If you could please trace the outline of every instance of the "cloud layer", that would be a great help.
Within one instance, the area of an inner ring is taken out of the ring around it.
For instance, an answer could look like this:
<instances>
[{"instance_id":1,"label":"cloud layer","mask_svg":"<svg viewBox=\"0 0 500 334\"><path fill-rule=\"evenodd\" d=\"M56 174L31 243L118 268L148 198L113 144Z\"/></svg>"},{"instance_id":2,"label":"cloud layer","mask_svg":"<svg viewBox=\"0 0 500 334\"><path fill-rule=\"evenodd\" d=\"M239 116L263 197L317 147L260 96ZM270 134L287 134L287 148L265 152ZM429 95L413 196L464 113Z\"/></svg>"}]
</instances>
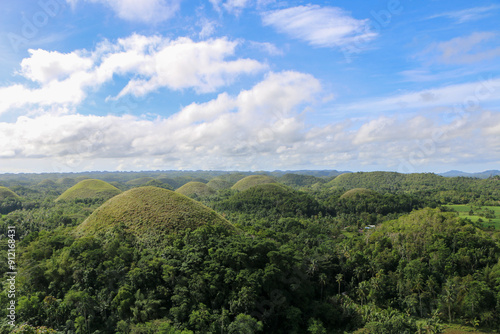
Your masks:
<instances>
[{"instance_id":1,"label":"cloud layer","mask_svg":"<svg viewBox=\"0 0 500 334\"><path fill-rule=\"evenodd\" d=\"M333 7L321 7L317 5L306 5L266 12L262 16L264 25L272 26L280 32L318 47L342 47L354 44L364 43L375 38L377 34L371 31L368 20L359 20L354 18L341 8Z\"/></svg>"},{"instance_id":2,"label":"cloud layer","mask_svg":"<svg viewBox=\"0 0 500 334\"><path fill-rule=\"evenodd\" d=\"M99 168L95 163L106 160L107 169L161 169L170 168L193 169L285 169L333 166L389 166L398 171L418 171L431 161L443 163L470 163L470 152L474 152L474 157L483 161L496 161L500 160L498 142L500 134L500 114L481 110L473 114L458 114L445 121L423 116L377 116L362 122L347 121L313 126L308 122L305 111L323 96L320 82L310 75L292 71L267 73L264 80L253 87L234 96L223 92L208 102L188 105L172 116L150 120L135 116L99 116L75 114L56 115L51 113L32 117L22 116L14 123L0 123L0 159L22 159L42 162L51 160L53 170L78 170Z\"/></svg>"},{"instance_id":3,"label":"cloud layer","mask_svg":"<svg viewBox=\"0 0 500 334\"><path fill-rule=\"evenodd\" d=\"M165 87L172 90L193 89L199 93L212 92L221 87L231 83L240 75L260 73L268 66L256 60L243 58L229 59L233 57L238 43L224 38L196 42L184 37L172 40L158 36L149 37L135 34L114 43L104 41L93 51L80 50L69 53L51 52L43 50L29 50L31 57L22 60L20 74L33 83L0 87L0 114L10 109L36 105L43 106L72 106L80 104L85 98L89 89L95 89L112 80L114 76L131 77L126 85L117 96L120 97L127 95L141 96Z\"/></svg>"},{"instance_id":4,"label":"cloud layer","mask_svg":"<svg viewBox=\"0 0 500 334\"><path fill-rule=\"evenodd\" d=\"M118 17L125 20L146 23L157 23L171 18L179 9L181 0L143 0L139 1L135 0L65 0L74 7L79 2L84 2L99 3L109 7L115 12Z\"/></svg>"}]
</instances>

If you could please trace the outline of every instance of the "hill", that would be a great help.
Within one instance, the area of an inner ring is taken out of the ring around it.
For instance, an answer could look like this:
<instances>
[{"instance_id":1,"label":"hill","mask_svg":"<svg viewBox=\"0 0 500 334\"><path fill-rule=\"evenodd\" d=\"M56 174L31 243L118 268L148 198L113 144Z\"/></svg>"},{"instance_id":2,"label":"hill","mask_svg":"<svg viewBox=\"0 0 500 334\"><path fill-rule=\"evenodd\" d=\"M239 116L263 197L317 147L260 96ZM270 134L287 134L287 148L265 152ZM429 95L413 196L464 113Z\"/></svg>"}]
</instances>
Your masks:
<instances>
[{"instance_id":1,"label":"hill","mask_svg":"<svg viewBox=\"0 0 500 334\"><path fill-rule=\"evenodd\" d=\"M97 199L108 199L122 192L119 189L108 183L104 181L95 179L87 179L82 181L81 181L72 187L68 189L56 199L56 201L65 200L74 200Z\"/></svg>"},{"instance_id":2,"label":"hill","mask_svg":"<svg viewBox=\"0 0 500 334\"><path fill-rule=\"evenodd\" d=\"M464 172L456 170L452 170L447 172L438 174L445 177L472 177L484 179L488 178L493 176L500 175L500 170L489 170L481 172L471 173Z\"/></svg>"},{"instance_id":3,"label":"hill","mask_svg":"<svg viewBox=\"0 0 500 334\"><path fill-rule=\"evenodd\" d=\"M252 175L244 178L235 183L231 188L231 189L241 191L248 189L257 185L271 183L276 183L275 179L266 175Z\"/></svg>"},{"instance_id":4,"label":"hill","mask_svg":"<svg viewBox=\"0 0 500 334\"><path fill-rule=\"evenodd\" d=\"M211 188L217 190L226 189L230 189L234 183L231 182L223 179L221 178L215 178L211 180L206 184Z\"/></svg>"},{"instance_id":5,"label":"hill","mask_svg":"<svg viewBox=\"0 0 500 334\"><path fill-rule=\"evenodd\" d=\"M268 183L256 185L243 191L236 193L228 199L216 206L219 211L225 211L247 213L255 214L259 216L270 218L292 217L301 215L310 216L315 215L323 211L321 205L310 195L276 183Z\"/></svg>"},{"instance_id":6,"label":"hill","mask_svg":"<svg viewBox=\"0 0 500 334\"><path fill-rule=\"evenodd\" d=\"M144 185L149 182L155 180L155 178L151 177L142 177L140 178L134 179L126 182L127 185L134 186L140 186Z\"/></svg>"},{"instance_id":7,"label":"hill","mask_svg":"<svg viewBox=\"0 0 500 334\"><path fill-rule=\"evenodd\" d=\"M2 201L10 198L15 199L19 198L19 196L14 192L8 188L1 186L0 187L0 201Z\"/></svg>"},{"instance_id":8,"label":"hill","mask_svg":"<svg viewBox=\"0 0 500 334\"><path fill-rule=\"evenodd\" d=\"M356 198L356 196L360 197L368 197L377 194L375 191L369 189L363 188L355 188L345 192L344 194L340 196L341 199L348 198Z\"/></svg>"},{"instance_id":9,"label":"hill","mask_svg":"<svg viewBox=\"0 0 500 334\"><path fill-rule=\"evenodd\" d=\"M342 174L326 184L327 187L331 187L347 189L360 188L365 188L384 193L389 192L393 193L400 192L408 192L425 191L431 189L435 191L441 190L441 188L445 188L450 181L450 179L431 173L423 173L405 174L394 172L358 172L356 173Z\"/></svg>"},{"instance_id":10,"label":"hill","mask_svg":"<svg viewBox=\"0 0 500 334\"><path fill-rule=\"evenodd\" d=\"M77 235L104 234L118 224L123 224L124 228L133 234L143 244L147 243L156 244L164 240L168 234L177 232L188 228L193 229L205 224L219 224L235 229L230 223L215 212L202 204L183 195L166 189L148 186L148 187L133 188L109 200L91 214L75 231Z\"/></svg>"},{"instance_id":11,"label":"hill","mask_svg":"<svg viewBox=\"0 0 500 334\"><path fill-rule=\"evenodd\" d=\"M309 175L304 175L298 174L288 173L279 178L279 182L288 186L295 187L299 187L310 186L317 183L321 183L325 182L324 179L315 176Z\"/></svg>"},{"instance_id":12,"label":"hill","mask_svg":"<svg viewBox=\"0 0 500 334\"><path fill-rule=\"evenodd\" d=\"M193 181L187 183L181 187L176 190L176 192L184 195L190 197L195 197L193 196L202 197L207 196L215 193L215 190L211 188L205 184L201 182L193 182Z\"/></svg>"}]
</instances>

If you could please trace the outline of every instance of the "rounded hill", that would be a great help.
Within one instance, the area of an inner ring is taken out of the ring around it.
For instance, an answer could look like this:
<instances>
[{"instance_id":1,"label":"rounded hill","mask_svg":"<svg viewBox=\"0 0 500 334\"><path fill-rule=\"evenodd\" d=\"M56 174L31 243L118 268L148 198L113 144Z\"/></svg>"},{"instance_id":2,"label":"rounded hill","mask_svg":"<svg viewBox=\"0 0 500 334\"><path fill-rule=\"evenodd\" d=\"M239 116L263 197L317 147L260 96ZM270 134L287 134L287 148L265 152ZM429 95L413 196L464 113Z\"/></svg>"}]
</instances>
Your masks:
<instances>
[{"instance_id":1,"label":"rounded hill","mask_svg":"<svg viewBox=\"0 0 500 334\"><path fill-rule=\"evenodd\" d=\"M363 188L355 188L345 192L345 193L340 196L340 199L352 199L358 197L367 197L372 196L377 194L378 193L374 191L369 189Z\"/></svg>"},{"instance_id":2,"label":"rounded hill","mask_svg":"<svg viewBox=\"0 0 500 334\"><path fill-rule=\"evenodd\" d=\"M215 178L211 180L206 185L209 186L209 187L216 190L229 189L233 184L232 182L225 180L221 178Z\"/></svg>"},{"instance_id":3,"label":"rounded hill","mask_svg":"<svg viewBox=\"0 0 500 334\"><path fill-rule=\"evenodd\" d=\"M211 188L205 184L201 182L193 182L193 181L187 183L176 190L176 192L184 195L190 197L195 197L193 196L201 197L208 196L215 193L215 190Z\"/></svg>"},{"instance_id":4,"label":"rounded hill","mask_svg":"<svg viewBox=\"0 0 500 334\"><path fill-rule=\"evenodd\" d=\"M108 199L112 197L121 193L121 190L106 182L101 180L93 179L88 179L81 181L72 187L68 189L56 199L56 201L65 200L74 200L97 199Z\"/></svg>"},{"instance_id":5,"label":"rounded hill","mask_svg":"<svg viewBox=\"0 0 500 334\"><path fill-rule=\"evenodd\" d=\"M19 197L17 194L8 188L6 187L0 186L0 201L5 200L10 198L14 199L18 199Z\"/></svg>"},{"instance_id":6,"label":"rounded hill","mask_svg":"<svg viewBox=\"0 0 500 334\"><path fill-rule=\"evenodd\" d=\"M275 183L277 183L275 179L269 176L265 175L252 175L244 178L235 183L231 188L231 189L239 191L243 191L255 186L262 184Z\"/></svg>"},{"instance_id":7,"label":"rounded hill","mask_svg":"<svg viewBox=\"0 0 500 334\"><path fill-rule=\"evenodd\" d=\"M140 177L142 178L133 179L129 181L126 182L127 185L134 186L140 186L144 185L149 182L155 180L155 178L151 177Z\"/></svg>"},{"instance_id":8,"label":"rounded hill","mask_svg":"<svg viewBox=\"0 0 500 334\"><path fill-rule=\"evenodd\" d=\"M136 236L141 243L150 243L154 244L162 241L168 234L177 232L188 228L194 229L206 224L217 224L222 225L226 228L235 229L230 223L210 208L181 194L162 188L148 186L131 189L109 200L96 210L80 225L76 229L76 234L81 236L95 234L104 234L118 224L122 224L126 230Z\"/></svg>"}]
</instances>

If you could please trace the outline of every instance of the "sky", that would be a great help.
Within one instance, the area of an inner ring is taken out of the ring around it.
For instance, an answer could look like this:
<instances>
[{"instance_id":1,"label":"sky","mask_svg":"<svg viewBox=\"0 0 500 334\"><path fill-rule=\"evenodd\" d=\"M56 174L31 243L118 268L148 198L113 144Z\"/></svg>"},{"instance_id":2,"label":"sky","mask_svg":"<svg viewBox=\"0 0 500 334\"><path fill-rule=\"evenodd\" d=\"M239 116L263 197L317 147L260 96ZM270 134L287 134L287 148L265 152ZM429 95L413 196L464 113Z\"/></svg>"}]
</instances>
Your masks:
<instances>
[{"instance_id":1,"label":"sky","mask_svg":"<svg viewBox=\"0 0 500 334\"><path fill-rule=\"evenodd\" d=\"M500 1L381 0L293 1L255 0L26 0L1 2L0 18L0 173L165 170L276 170L329 169L356 171L439 172L454 170L473 172L500 168Z\"/></svg>"}]
</instances>

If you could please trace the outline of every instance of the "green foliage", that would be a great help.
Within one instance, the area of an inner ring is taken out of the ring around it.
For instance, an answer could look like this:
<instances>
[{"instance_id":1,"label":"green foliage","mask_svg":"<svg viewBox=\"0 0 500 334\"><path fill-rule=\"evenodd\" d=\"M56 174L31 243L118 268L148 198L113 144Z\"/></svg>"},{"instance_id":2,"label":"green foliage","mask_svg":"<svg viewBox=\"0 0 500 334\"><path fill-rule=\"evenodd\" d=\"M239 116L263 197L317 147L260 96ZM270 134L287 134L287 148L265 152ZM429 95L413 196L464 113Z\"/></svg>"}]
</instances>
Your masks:
<instances>
[{"instance_id":1,"label":"green foliage","mask_svg":"<svg viewBox=\"0 0 500 334\"><path fill-rule=\"evenodd\" d=\"M284 217L299 217L316 215L323 211L321 205L311 196L303 192L297 191L282 185L273 183L255 185L245 190L234 194L226 200L221 201L214 206L219 212L236 212L248 214L254 217L260 218L277 219Z\"/></svg>"},{"instance_id":2,"label":"green foliage","mask_svg":"<svg viewBox=\"0 0 500 334\"><path fill-rule=\"evenodd\" d=\"M135 188L114 197L100 207L96 201L53 201L67 187L57 182L40 182L65 177L59 174L42 175L0 176L3 183L22 197L19 207L0 218L0 234L6 235L7 226L16 226L18 276L16 280L17 314L28 330L42 326L66 333L176 333L442 333L442 321L500 329L500 234L483 228L481 224L445 209L420 208L443 203L470 203L465 213L484 219L496 212L495 206L488 207L481 203L498 203L498 179L442 178L432 174L364 173L339 176L335 184L325 184L322 173L320 178L275 172L270 174L291 186L274 183L255 184L245 190L223 189L245 177L240 173L171 171L136 173L91 173L71 176L68 183L88 177L103 179L125 189L129 180L150 176L149 184L182 186L187 183L211 179L222 184L220 190L200 199L215 211L179 193L154 187ZM0 256L6 258L7 238L0 237ZM8 302L5 280L3 280L0 304ZM0 272L9 271L4 260L0 265ZM2 306L0 316L5 322L6 308ZM251 178L241 183L254 183Z\"/></svg>"}]
</instances>

